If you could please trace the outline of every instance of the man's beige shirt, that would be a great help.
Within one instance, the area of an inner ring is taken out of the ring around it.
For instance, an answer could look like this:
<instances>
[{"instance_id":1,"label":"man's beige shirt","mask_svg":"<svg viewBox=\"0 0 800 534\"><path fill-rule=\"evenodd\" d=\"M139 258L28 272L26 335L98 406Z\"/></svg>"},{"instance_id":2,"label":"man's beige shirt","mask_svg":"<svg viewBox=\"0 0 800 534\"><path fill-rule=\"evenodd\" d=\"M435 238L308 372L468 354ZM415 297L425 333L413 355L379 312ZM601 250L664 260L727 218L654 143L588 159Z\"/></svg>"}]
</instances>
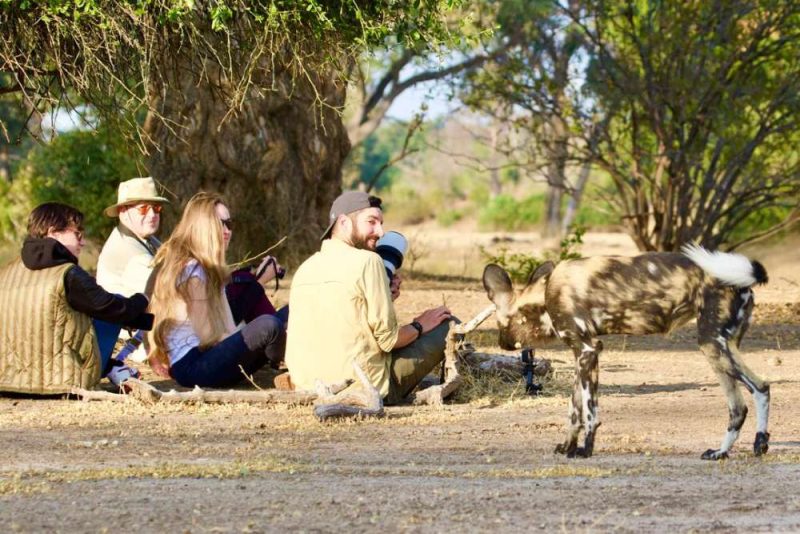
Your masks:
<instances>
[{"instance_id":1,"label":"man's beige shirt","mask_svg":"<svg viewBox=\"0 0 800 534\"><path fill-rule=\"evenodd\" d=\"M113 229L102 248L98 259L96 280L106 291L128 297L136 293L144 293L148 280L153 268L152 264L154 255L141 241L132 235L123 234L118 227ZM146 240L156 250L161 243L154 237L150 237Z\"/></svg>"},{"instance_id":2,"label":"man's beige shirt","mask_svg":"<svg viewBox=\"0 0 800 534\"><path fill-rule=\"evenodd\" d=\"M398 326L385 268L379 256L374 252L356 249L336 239L323 240L321 249L302 264L294 276L290 293L286 359L292 381L297 389L313 390L317 379L327 384L339 383L348 378L357 380L352 363L357 361L383 397L389 393L390 353L398 338Z\"/></svg>"}]
</instances>

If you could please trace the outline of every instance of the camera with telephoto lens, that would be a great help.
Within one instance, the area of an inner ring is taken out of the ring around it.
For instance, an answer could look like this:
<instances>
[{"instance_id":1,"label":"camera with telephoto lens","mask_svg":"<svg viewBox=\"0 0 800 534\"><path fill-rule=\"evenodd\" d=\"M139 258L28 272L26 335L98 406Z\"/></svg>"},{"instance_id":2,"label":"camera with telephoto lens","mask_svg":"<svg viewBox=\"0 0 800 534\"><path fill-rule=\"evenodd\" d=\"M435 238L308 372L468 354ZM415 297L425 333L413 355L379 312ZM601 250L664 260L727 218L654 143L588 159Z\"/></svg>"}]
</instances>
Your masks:
<instances>
[{"instance_id":1,"label":"camera with telephoto lens","mask_svg":"<svg viewBox=\"0 0 800 534\"><path fill-rule=\"evenodd\" d=\"M263 266L260 270L257 271L259 264L254 264L250 266L250 270L254 272L255 279L260 279L262 275L266 272L270 265L275 265L276 279L283 279L287 271L282 267L278 267L275 259L271 257Z\"/></svg>"},{"instance_id":2,"label":"camera with telephoto lens","mask_svg":"<svg viewBox=\"0 0 800 534\"><path fill-rule=\"evenodd\" d=\"M397 231L390 231L377 241L376 251L383 261L388 276L391 281L394 277L396 272L401 266L408 247L408 243L405 237Z\"/></svg>"}]
</instances>

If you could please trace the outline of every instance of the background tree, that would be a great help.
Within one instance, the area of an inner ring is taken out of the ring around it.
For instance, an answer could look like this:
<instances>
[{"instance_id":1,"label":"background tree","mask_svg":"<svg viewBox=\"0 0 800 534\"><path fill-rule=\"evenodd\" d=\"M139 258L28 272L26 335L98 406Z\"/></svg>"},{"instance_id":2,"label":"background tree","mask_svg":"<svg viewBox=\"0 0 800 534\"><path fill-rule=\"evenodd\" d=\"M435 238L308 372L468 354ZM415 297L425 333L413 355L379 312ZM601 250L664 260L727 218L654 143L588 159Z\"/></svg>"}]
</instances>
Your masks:
<instances>
[{"instance_id":1,"label":"background tree","mask_svg":"<svg viewBox=\"0 0 800 534\"><path fill-rule=\"evenodd\" d=\"M379 191L389 186L400 172L396 165L406 157L419 151L423 140L415 135L423 123L423 114L418 114L410 122L400 121L392 121L384 123L384 127L372 133L358 145L353 147L348 157L349 165L345 165L345 175L343 181L347 189L358 189L370 192L374 190Z\"/></svg>"},{"instance_id":2,"label":"background tree","mask_svg":"<svg viewBox=\"0 0 800 534\"><path fill-rule=\"evenodd\" d=\"M585 126L587 96L583 90L581 76L588 59L582 29L564 14L564 8L549 0L489 0L484 2L486 15L496 27L493 40L506 45L501 53L487 62L482 70L468 73L464 78L462 98L471 108L493 117L496 121L511 125L517 133L498 146L528 177L542 177L548 186L542 232L548 236L558 235L570 225L577 211L588 177L588 170L583 154L574 149L575 132ZM563 211L564 197L567 193L571 196L571 207L565 219ZM584 166L577 179L570 179L570 166ZM571 10L580 10L580 1L570 0L567 4Z\"/></svg>"},{"instance_id":3,"label":"background tree","mask_svg":"<svg viewBox=\"0 0 800 534\"><path fill-rule=\"evenodd\" d=\"M105 208L115 202L119 182L142 174L144 166L139 152L128 144L119 132L101 125L95 130L74 130L60 134L46 145L38 145L30 151L20 167L12 192L25 199L24 214L40 203L54 201L64 202L79 207L85 214L84 226L87 235L102 243L116 224L116 219L107 218L102 212ZM18 222L24 227L26 222L23 215Z\"/></svg>"},{"instance_id":4,"label":"background tree","mask_svg":"<svg viewBox=\"0 0 800 534\"><path fill-rule=\"evenodd\" d=\"M800 8L796 3L772 1L685 2L585 1L584 10L568 10L573 22L580 25L594 57L589 73L589 83L597 98L597 108L610 119L601 125L596 142L591 142L584 127L582 143L576 144L609 176L612 186L606 197L617 208L637 245L644 250L675 250L691 240L713 249L726 242L730 249L796 221L800 178L796 147L800 137L799 109L800 65ZM780 214L771 228L733 241L736 230L766 211Z\"/></svg>"},{"instance_id":5,"label":"background tree","mask_svg":"<svg viewBox=\"0 0 800 534\"><path fill-rule=\"evenodd\" d=\"M405 133L399 134L404 141L396 143L395 151L386 154L385 162L378 169L377 176L364 175L364 158L369 158L370 150L361 150L363 144L374 145L377 141L375 136L393 104L406 92L419 89L423 86L435 87L442 93L450 93L450 98L454 97L452 89L456 79L468 73L480 70L486 62L501 55L510 46L509 42L491 41L486 38L492 33L492 27L475 23L484 19L480 13L486 8L482 0L466 0L460 9L451 11L444 22L455 37L435 48L406 45L391 41L384 46L367 50L352 65L345 124L352 150L345 165L345 183L354 183L351 176L360 172L362 177L357 186L369 190L372 182L387 182L383 175L420 148L411 148L420 143L413 138L419 134L428 109L423 103L414 119L407 121ZM388 129L396 130L396 120Z\"/></svg>"},{"instance_id":6,"label":"background tree","mask_svg":"<svg viewBox=\"0 0 800 534\"><path fill-rule=\"evenodd\" d=\"M455 0L377 1L365 3L347 0L333 4L319 0L199 1L172 0L28 2L0 1L0 71L11 76L0 88L0 93L18 92L38 107L62 106L68 93L92 105L110 127L134 124L139 144L147 155L147 169L175 195L178 206L199 189L213 189L225 194L240 225L233 243L238 252L258 250L288 233L290 248L282 257L303 257L316 246L329 204L340 188L341 164L350 147L339 112L345 102L345 73L363 47L381 45L390 37L403 46L418 49L447 37L441 14L459 3Z\"/></svg>"},{"instance_id":7,"label":"background tree","mask_svg":"<svg viewBox=\"0 0 800 534\"><path fill-rule=\"evenodd\" d=\"M0 182L9 182L13 180L13 168L15 160L19 160L29 149L32 143L31 136L25 135L30 132L39 138L41 131L41 115L27 103L17 91L13 91L0 100ZM9 75L0 73L0 86L8 86Z\"/></svg>"}]
</instances>

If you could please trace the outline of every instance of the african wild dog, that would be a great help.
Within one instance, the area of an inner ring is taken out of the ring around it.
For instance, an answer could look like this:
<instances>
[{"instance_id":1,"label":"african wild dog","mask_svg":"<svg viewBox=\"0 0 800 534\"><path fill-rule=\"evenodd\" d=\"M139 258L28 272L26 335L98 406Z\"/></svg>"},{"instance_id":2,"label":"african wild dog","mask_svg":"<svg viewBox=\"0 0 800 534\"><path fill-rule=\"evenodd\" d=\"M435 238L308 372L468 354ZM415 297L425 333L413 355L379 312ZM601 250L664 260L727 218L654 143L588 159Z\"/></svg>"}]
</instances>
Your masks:
<instances>
[{"instance_id":1,"label":"african wild dog","mask_svg":"<svg viewBox=\"0 0 800 534\"><path fill-rule=\"evenodd\" d=\"M667 333L696 317L700 347L717 375L727 398L729 413L728 429L719 449L708 449L702 459L724 459L737 438L748 410L736 382L740 381L753 396L757 415L757 432L754 445L755 455L767 453L769 436L767 429L770 394L769 385L747 368L738 355L738 347L748 325L754 303L752 285L767 282L767 273L761 264L738 254L707 251L700 247L690 245L683 248L683 253L648 253L634 257L598 257L543 264L533 274L523 289L515 291L507 273L496 264L487 265L482 277L489 299L496 304L500 347L510 350L539 345L546 338L556 335L573 350L576 361L576 375L571 399L569 428L565 442L556 446L556 452L572 457L591 457L599 421L597 417L598 359L603 345L597 337L604 334L639 334ZM583 447L577 447L581 425L585 433Z\"/></svg>"}]
</instances>

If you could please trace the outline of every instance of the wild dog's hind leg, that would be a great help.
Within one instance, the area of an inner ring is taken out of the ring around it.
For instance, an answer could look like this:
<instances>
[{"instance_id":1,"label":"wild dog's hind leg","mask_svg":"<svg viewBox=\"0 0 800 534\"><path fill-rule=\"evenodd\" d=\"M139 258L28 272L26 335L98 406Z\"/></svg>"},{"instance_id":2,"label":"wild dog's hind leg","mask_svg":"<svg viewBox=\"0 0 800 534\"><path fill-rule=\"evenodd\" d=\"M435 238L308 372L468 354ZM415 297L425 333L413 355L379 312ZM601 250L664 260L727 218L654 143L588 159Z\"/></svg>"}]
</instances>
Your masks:
<instances>
[{"instance_id":1,"label":"wild dog's hind leg","mask_svg":"<svg viewBox=\"0 0 800 534\"><path fill-rule=\"evenodd\" d=\"M599 426L597 396L599 373L599 354L602 349L602 345L600 341L583 334L580 338L572 337L565 337L564 341L570 345L575 355L575 377L572 396L570 402L569 427L567 437L564 443L557 446L555 452L565 454L569 457L588 457L592 456L596 431ZM584 447L578 447L577 443L581 427L584 431Z\"/></svg>"},{"instance_id":2,"label":"wild dog's hind leg","mask_svg":"<svg viewBox=\"0 0 800 534\"><path fill-rule=\"evenodd\" d=\"M735 360L739 366L739 379L753 397L756 411L756 436L754 442L754 455L759 456L765 454L768 450L769 435L768 426L770 403L770 387L769 383L750 370L740 359L738 350L742 339L748 328L754 304L754 295L751 288L737 290L731 302L731 314L730 323L734 325L738 325L738 329L734 329L734 336L732 340L731 349ZM727 329L732 329L729 324Z\"/></svg>"},{"instance_id":3,"label":"wild dog's hind leg","mask_svg":"<svg viewBox=\"0 0 800 534\"><path fill-rule=\"evenodd\" d=\"M736 441L747 414L747 407L735 381L740 381L753 396L757 415L757 432L754 444L754 452L757 456L766 453L768 449L769 434L767 430L769 410L770 392L769 384L754 373L741 361L738 351L739 344L747 329L753 305L751 289L709 288L704 296L704 305L698 321L699 342L719 380L727 399L729 412L729 425L719 450L709 449L702 455L703 459L718 459L727 458L728 452Z\"/></svg>"}]
</instances>

